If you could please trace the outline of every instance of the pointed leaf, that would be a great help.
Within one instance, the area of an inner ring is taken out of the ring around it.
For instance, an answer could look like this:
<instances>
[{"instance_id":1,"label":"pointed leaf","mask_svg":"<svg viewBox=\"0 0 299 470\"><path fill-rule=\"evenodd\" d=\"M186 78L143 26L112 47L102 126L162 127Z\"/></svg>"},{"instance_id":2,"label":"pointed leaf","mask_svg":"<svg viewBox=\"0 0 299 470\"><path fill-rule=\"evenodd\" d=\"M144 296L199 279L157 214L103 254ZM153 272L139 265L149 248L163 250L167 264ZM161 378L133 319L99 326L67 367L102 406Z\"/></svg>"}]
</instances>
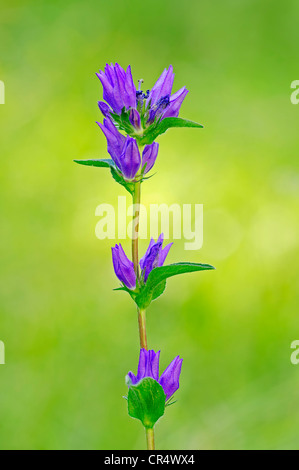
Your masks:
<instances>
[{"instance_id":1,"label":"pointed leaf","mask_svg":"<svg viewBox=\"0 0 299 470\"><path fill-rule=\"evenodd\" d=\"M128 183L122 176L119 172L113 160L111 159L89 159L85 160L74 160L74 163L75 162L82 165L98 167L106 167L110 169L112 177L113 177L115 181L125 187L126 190L132 194L133 192L134 186L132 183Z\"/></svg>"},{"instance_id":2,"label":"pointed leaf","mask_svg":"<svg viewBox=\"0 0 299 470\"><path fill-rule=\"evenodd\" d=\"M130 386L128 394L128 414L132 417L141 421L144 427L148 428L152 428L161 416L163 416L165 409L165 402L166 396L162 387L157 381L150 377L146 377L139 382L138 384Z\"/></svg>"},{"instance_id":3,"label":"pointed leaf","mask_svg":"<svg viewBox=\"0 0 299 470\"><path fill-rule=\"evenodd\" d=\"M165 288L166 280L168 278L180 274L199 271L216 269L213 266L206 264L182 262L155 268L151 271L149 275L145 285L136 296L135 301L140 308L147 308L153 299L154 301L158 296L162 294Z\"/></svg>"},{"instance_id":4,"label":"pointed leaf","mask_svg":"<svg viewBox=\"0 0 299 470\"><path fill-rule=\"evenodd\" d=\"M143 145L149 144L153 143L156 138L161 134L165 133L169 128L174 127L188 127L203 128L202 125L192 121L181 118L169 117L170 118L165 118L159 121L158 123L151 126L146 130L143 136L138 141Z\"/></svg>"}]
</instances>

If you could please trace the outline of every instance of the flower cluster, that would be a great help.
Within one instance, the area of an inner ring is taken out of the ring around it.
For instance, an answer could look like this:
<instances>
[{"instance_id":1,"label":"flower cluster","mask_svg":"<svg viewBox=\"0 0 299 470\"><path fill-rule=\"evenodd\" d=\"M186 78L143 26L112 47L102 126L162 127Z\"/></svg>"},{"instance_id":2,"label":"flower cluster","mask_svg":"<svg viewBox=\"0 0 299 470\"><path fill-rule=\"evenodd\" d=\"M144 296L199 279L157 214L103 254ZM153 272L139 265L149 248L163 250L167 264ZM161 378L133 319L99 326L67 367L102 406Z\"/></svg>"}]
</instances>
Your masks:
<instances>
[{"instance_id":1,"label":"flower cluster","mask_svg":"<svg viewBox=\"0 0 299 470\"><path fill-rule=\"evenodd\" d=\"M142 80L139 81L139 87L137 91L133 81L130 65L125 71L118 63L105 66L105 71L100 71L97 75L103 86L103 97L106 102L102 101L98 102L99 107L105 118L103 124L98 123L107 140L108 152L125 181L131 181L139 175L143 176L151 170L156 160L159 147L156 142L146 145L141 156L137 140L149 126L155 126L158 122L167 117L177 117L182 103L188 91L185 86L171 96L174 78L173 67L166 68L151 90L145 93L140 89ZM126 137L118 130L123 130L127 133Z\"/></svg>"},{"instance_id":2,"label":"flower cluster","mask_svg":"<svg viewBox=\"0 0 299 470\"><path fill-rule=\"evenodd\" d=\"M125 71L118 63L110 65L106 64L104 71L97 73L103 87L103 101L99 101L98 105L104 117L103 122L97 122L107 141L107 150L111 159L74 160L75 162L84 165L109 168L112 176L116 182L120 184L133 196L134 209L140 206L140 186L156 162L160 144L156 142L157 137L172 127L188 127L203 128L200 124L178 117L182 103L188 92L185 86L172 94L174 75L172 65L165 69L152 88L145 91L141 89L143 80L139 80L138 89L134 84L130 65ZM140 343L141 347L137 375L129 372L126 378L128 388L128 412L131 417L139 419L146 428L148 449L154 449L153 428L155 424L162 415L172 396L178 390L182 363L182 359L177 355L160 376L159 371L159 363L160 351L147 350L147 339L145 323L145 309L164 292L167 278L180 274L211 269L214 267L206 264L183 262L164 265L172 243L163 247L164 237L162 233L156 241L152 238L144 255L138 263L138 229L137 240L132 240L132 250L133 262L128 258L121 244L116 244L112 249L112 260L115 273L122 285L117 290L126 290L137 305Z\"/></svg>"},{"instance_id":3,"label":"flower cluster","mask_svg":"<svg viewBox=\"0 0 299 470\"><path fill-rule=\"evenodd\" d=\"M106 65L105 70L96 74L100 80L103 86L103 97L106 102L99 101L98 104L101 111L105 117L113 115L119 115L124 111L128 111L130 123L135 130L140 131L142 125L147 127L158 119L163 119L167 117L178 117L181 105L188 92L185 86L172 95L172 90L174 79L173 67L170 65L168 69L165 69L154 85L152 89L145 92L141 91L141 85L144 80L139 80L139 86L137 91L134 84L130 66L125 70L117 64Z\"/></svg>"},{"instance_id":4,"label":"flower cluster","mask_svg":"<svg viewBox=\"0 0 299 470\"><path fill-rule=\"evenodd\" d=\"M126 137L117 130L111 119L107 117L102 124L97 122L104 134L107 140L107 149L112 159L121 173L125 180L129 181L134 179L138 172L142 169L142 175L148 173L154 165L158 154L159 144L154 142L150 145L146 145L144 148L141 156L136 139L129 136Z\"/></svg>"},{"instance_id":5,"label":"flower cluster","mask_svg":"<svg viewBox=\"0 0 299 470\"><path fill-rule=\"evenodd\" d=\"M165 260L172 245L171 243L162 248L164 235L162 233L158 238L157 242L152 238L145 254L140 260L139 264L141 269L141 283L145 284L150 273L154 268L163 266ZM116 244L112 249L112 257L115 274L122 283L128 288L132 290L136 289L136 275L133 262L127 257L121 245Z\"/></svg>"}]
</instances>

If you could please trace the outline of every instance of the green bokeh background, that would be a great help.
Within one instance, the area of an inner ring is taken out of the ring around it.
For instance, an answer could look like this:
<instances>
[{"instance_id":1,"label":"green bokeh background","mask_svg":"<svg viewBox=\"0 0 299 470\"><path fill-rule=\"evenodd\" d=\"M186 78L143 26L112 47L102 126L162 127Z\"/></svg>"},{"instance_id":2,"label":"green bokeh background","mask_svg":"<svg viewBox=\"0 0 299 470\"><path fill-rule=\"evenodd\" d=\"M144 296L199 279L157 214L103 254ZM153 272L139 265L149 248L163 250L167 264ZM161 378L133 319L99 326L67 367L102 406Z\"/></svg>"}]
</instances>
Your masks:
<instances>
[{"instance_id":1,"label":"green bokeh background","mask_svg":"<svg viewBox=\"0 0 299 470\"><path fill-rule=\"evenodd\" d=\"M95 73L107 63L117 61L124 67L131 63L135 79L142 77L150 88L165 66L173 64L176 74L174 90L186 85L189 91L180 116L202 122L206 128L171 130L160 138L160 151L156 166L157 174L143 186L143 202L204 203L204 245L200 251L184 251L184 240L177 240L170 253L169 262L183 260L212 263L218 270L169 279L166 294L151 306L148 312L149 345L161 351L162 369L179 353L184 359L178 401L156 427L156 441L159 449L298 449L299 367L290 363L291 341L299 339L298 316L298 188L299 184L298 147L299 106L290 104L290 83L298 78L298 1L237 0L124 2L120 0L52 1L2 1L0 15L0 78L6 85L6 104L0 106L1 193L0 338L6 346L6 365L0 366L0 448L8 449L143 449L144 435L140 423L126 416L124 377L128 370L136 371L139 347L135 309L127 294L112 291L118 284L112 269L110 247L114 241L95 238L95 208L103 202L117 205L117 196L125 194L105 170L75 166L73 158L106 157L106 141L95 122L101 118L96 101L101 98L101 87ZM129 250L129 239L123 245Z\"/></svg>"}]
</instances>

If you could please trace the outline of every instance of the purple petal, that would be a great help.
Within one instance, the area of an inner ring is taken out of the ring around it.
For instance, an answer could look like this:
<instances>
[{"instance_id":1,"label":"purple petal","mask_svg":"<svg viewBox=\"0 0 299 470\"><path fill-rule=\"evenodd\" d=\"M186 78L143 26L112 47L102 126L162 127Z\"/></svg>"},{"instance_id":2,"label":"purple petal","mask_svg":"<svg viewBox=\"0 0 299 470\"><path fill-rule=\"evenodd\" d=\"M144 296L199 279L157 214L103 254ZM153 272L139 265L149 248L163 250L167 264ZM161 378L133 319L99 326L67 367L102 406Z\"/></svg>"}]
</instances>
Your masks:
<instances>
[{"instance_id":1,"label":"purple petal","mask_svg":"<svg viewBox=\"0 0 299 470\"><path fill-rule=\"evenodd\" d=\"M128 93L130 97L129 104L130 107L135 108L137 107L136 98L136 89L132 76L131 70L131 66L129 65L127 68L126 75L125 86Z\"/></svg>"},{"instance_id":2,"label":"purple petal","mask_svg":"<svg viewBox=\"0 0 299 470\"><path fill-rule=\"evenodd\" d=\"M139 381L145 377L150 377L158 381L159 379L159 362L160 350L156 354L154 350L150 350L140 349L140 353L137 376L136 379Z\"/></svg>"},{"instance_id":3,"label":"purple petal","mask_svg":"<svg viewBox=\"0 0 299 470\"><path fill-rule=\"evenodd\" d=\"M140 167L141 163L141 159L137 143L135 139L128 136L127 137L122 153L119 158L120 162L120 167L123 174L126 179L131 180L134 178Z\"/></svg>"},{"instance_id":4,"label":"purple petal","mask_svg":"<svg viewBox=\"0 0 299 470\"><path fill-rule=\"evenodd\" d=\"M109 106L104 102L100 101L98 101L98 105L100 110L105 117L109 117L111 112L111 110Z\"/></svg>"},{"instance_id":5,"label":"purple petal","mask_svg":"<svg viewBox=\"0 0 299 470\"><path fill-rule=\"evenodd\" d=\"M104 73L103 70L96 74L100 80L103 86L103 98L111 107L115 113L120 114L123 108L129 109L131 107L136 108L136 89L133 82L130 65L128 67L126 72L117 62L115 65L106 64Z\"/></svg>"},{"instance_id":6,"label":"purple petal","mask_svg":"<svg viewBox=\"0 0 299 470\"><path fill-rule=\"evenodd\" d=\"M132 385L134 385L138 383L137 377L130 371L131 372L128 372L127 376Z\"/></svg>"},{"instance_id":7,"label":"purple petal","mask_svg":"<svg viewBox=\"0 0 299 470\"><path fill-rule=\"evenodd\" d=\"M100 127L106 137L107 141L107 149L112 158L118 167L120 168L120 156L122 153L126 139L122 134L118 132L118 131L112 122L110 118L106 118L108 119L104 119L104 123L102 124L98 122L97 123Z\"/></svg>"},{"instance_id":8,"label":"purple petal","mask_svg":"<svg viewBox=\"0 0 299 470\"><path fill-rule=\"evenodd\" d=\"M150 242L145 254L140 260L139 264L140 264L141 269L144 269L145 265L145 260L146 260L148 255L150 251L150 250L155 243L155 241L152 237L150 241Z\"/></svg>"},{"instance_id":9,"label":"purple petal","mask_svg":"<svg viewBox=\"0 0 299 470\"><path fill-rule=\"evenodd\" d=\"M155 105L158 101L158 100L167 95L170 95L171 93L172 88L174 79L173 67L170 65L168 69L169 70L165 69L151 90L148 98L147 103L151 102L151 106Z\"/></svg>"},{"instance_id":10,"label":"purple petal","mask_svg":"<svg viewBox=\"0 0 299 470\"><path fill-rule=\"evenodd\" d=\"M170 117L178 117L181 105L188 92L188 90L184 87L181 89L173 95L172 95L170 99L170 103L165 112L163 115L163 118Z\"/></svg>"},{"instance_id":11,"label":"purple petal","mask_svg":"<svg viewBox=\"0 0 299 470\"><path fill-rule=\"evenodd\" d=\"M146 145L143 151L142 158L142 169L146 163L146 167L144 172L145 174L149 172L153 166L156 160L158 153L159 148L159 144L154 142L154 143L150 145Z\"/></svg>"},{"instance_id":12,"label":"purple petal","mask_svg":"<svg viewBox=\"0 0 299 470\"><path fill-rule=\"evenodd\" d=\"M133 262L128 259L120 243L118 246L116 243L115 247L112 247L112 257L113 265L115 273L119 280L125 284L129 289L135 289L136 285L136 276Z\"/></svg>"},{"instance_id":13,"label":"purple petal","mask_svg":"<svg viewBox=\"0 0 299 470\"><path fill-rule=\"evenodd\" d=\"M158 264L159 253L162 246L163 241L157 241L151 248L146 258L143 263L145 267L144 270L144 282L146 282L149 274Z\"/></svg>"},{"instance_id":14,"label":"purple petal","mask_svg":"<svg viewBox=\"0 0 299 470\"><path fill-rule=\"evenodd\" d=\"M164 247L160 252L158 262L158 267L163 266L163 265L171 247L173 243L170 243Z\"/></svg>"},{"instance_id":15,"label":"purple petal","mask_svg":"<svg viewBox=\"0 0 299 470\"><path fill-rule=\"evenodd\" d=\"M159 380L160 385L162 386L164 391L166 395L166 400L168 400L175 392L179 387L179 379L181 371L182 364L183 358L182 360L178 355L165 370L161 376Z\"/></svg>"},{"instance_id":16,"label":"purple petal","mask_svg":"<svg viewBox=\"0 0 299 470\"><path fill-rule=\"evenodd\" d=\"M145 375L146 371L147 359L147 350L143 348L140 351L139 361L138 366L137 377L138 381L142 379Z\"/></svg>"}]
</instances>

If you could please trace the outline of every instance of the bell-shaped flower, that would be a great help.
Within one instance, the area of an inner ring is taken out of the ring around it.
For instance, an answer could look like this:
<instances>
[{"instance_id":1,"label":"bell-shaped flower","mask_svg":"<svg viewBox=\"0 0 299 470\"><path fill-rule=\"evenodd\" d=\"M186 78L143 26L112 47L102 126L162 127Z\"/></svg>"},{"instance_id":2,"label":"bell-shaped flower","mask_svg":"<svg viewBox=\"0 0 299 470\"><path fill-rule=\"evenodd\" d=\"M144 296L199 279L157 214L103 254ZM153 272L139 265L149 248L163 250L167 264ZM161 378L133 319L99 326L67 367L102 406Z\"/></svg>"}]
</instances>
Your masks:
<instances>
[{"instance_id":1,"label":"bell-shaped flower","mask_svg":"<svg viewBox=\"0 0 299 470\"><path fill-rule=\"evenodd\" d=\"M142 167L143 169L145 165L144 174L145 174L149 172L155 163L158 153L159 148L159 144L155 142L151 143L153 144L147 145L145 146L143 151L142 158Z\"/></svg>"},{"instance_id":2,"label":"bell-shaped flower","mask_svg":"<svg viewBox=\"0 0 299 470\"><path fill-rule=\"evenodd\" d=\"M104 99L116 114L120 114L123 108L127 110L130 108L136 108L136 89L132 77L130 64L126 71L117 63L115 65L111 64L111 65L106 64L105 69L96 74L100 80L103 86L103 97Z\"/></svg>"},{"instance_id":3,"label":"bell-shaped flower","mask_svg":"<svg viewBox=\"0 0 299 470\"><path fill-rule=\"evenodd\" d=\"M134 179L139 170L145 167L144 174L149 172L153 166L156 160L159 148L159 144L153 143L144 147L141 159L138 145L135 139L129 136L126 137L119 132L109 117L107 117L102 124L97 122L107 139L107 150L113 160L125 179L130 181Z\"/></svg>"},{"instance_id":4,"label":"bell-shaped flower","mask_svg":"<svg viewBox=\"0 0 299 470\"><path fill-rule=\"evenodd\" d=\"M162 248L164 237L162 233L158 239L156 243L152 237L145 255L141 259L139 264L141 268L144 282L146 283L149 274L154 268L158 267L163 266L165 260L172 245L171 243Z\"/></svg>"},{"instance_id":5,"label":"bell-shaped flower","mask_svg":"<svg viewBox=\"0 0 299 470\"><path fill-rule=\"evenodd\" d=\"M115 247L112 247L112 257L114 270L116 275L121 282L127 287L132 290L136 288L136 275L134 269L134 265L132 261L128 259L121 245L116 244Z\"/></svg>"},{"instance_id":6,"label":"bell-shaped flower","mask_svg":"<svg viewBox=\"0 0 299 470\"><path fill-rule=\"evenodd\" d=\"M131 371L127 375L127 382L128 386L135 385L141 380L146 377L150 377L157 381L162 387L166 396L166 401L170 399L179 388L179 381L183 359L178 356L172 361L159 378L159 362L160 350L156 354L154 350L149 350L141 349L140 354L137 375L135 376Z\"/></svg>"},{"instance_id":7,"label":"bell-shaped flower","mask_svg":"<svg viewBox=\"0 0 299 470\"><path fill-rule=\"evenodd\" d=\"M172 95L171 94L174 78L173 67L169 65L169 69L165 69L151 90L146 102L148 107L150 106L148 114L148 124L151 124L157 118L178 117L181 105L188 92L185 86Z\"/></svg>"},{"instance_id":8,"label":"bell-shaped flower","mask_svg":"<svg viewBox=\"0 0 299 470\"><path fill-rule=\"evenodd\" d=\"M161 119L168 117L178 117L181 105L188 92L185 86L172 95L172 90L174 79L173 67L171 66L163 71L151 90L144 92L140 89L141 84L144 80L139 80L139 87L136 91L131 72L131 68L129 65L126 71L117 63L110 65L106 64L105 69L97 74L103 86L103 99L107 102L99 101L98 104L103 115L107 117L113 114L120 116L123 110L128 113L126 127L122 129L128 130L130 135L141 135L145 128ZM132 132L130 132L130 124L132 127ZM117 118L114 116L117 122Z\"/></svg>"}]
</instances>

